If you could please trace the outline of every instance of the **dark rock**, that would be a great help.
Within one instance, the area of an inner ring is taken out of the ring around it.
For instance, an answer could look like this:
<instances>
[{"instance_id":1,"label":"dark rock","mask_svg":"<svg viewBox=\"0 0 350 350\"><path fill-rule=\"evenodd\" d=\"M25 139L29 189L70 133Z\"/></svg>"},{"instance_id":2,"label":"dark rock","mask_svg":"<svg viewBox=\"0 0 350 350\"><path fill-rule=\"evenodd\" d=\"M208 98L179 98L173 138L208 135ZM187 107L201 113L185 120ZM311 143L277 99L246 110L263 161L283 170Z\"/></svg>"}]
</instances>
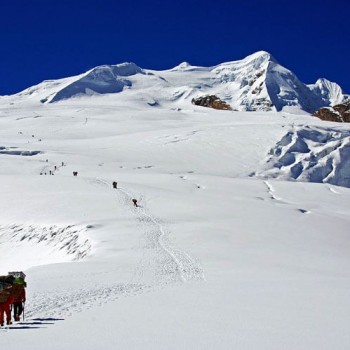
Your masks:
<instances>
[{"instance_id":1,"label":"dark rock","mask_svg":"<svg viewBox=\"0 0 350 350\"><path fill-rule=\"evenodd\" d=\"M220 100L217 96L213 95L206 95L208 96L204 96L192 99L192 104L221 110L232 110L231 106L224 101Z\"/></svg>"},{"instance_id":2,"label":"dark rock","mask_svg":"<svg viewBox=\"0 0 350 350\"><path fill-rule=\"evenodd\" d=\"M313 115L321 119L326 121L341 122L350 122L350 99L345 102L334 106L326 108L322 108L315 112Z\"/></svg>"},{"instance_id":3,"label":"dark rock","mask_svg":"<svg viewBox=\"0 0 350 350\"><path fill-rule=\"evenodd\" d=\"M320 109L314 113L314 117L315 116L323 120L328 121L338 122L342 122L342 120L341 115L330 108L322 108Z\"/></svg>"}]
</instances>

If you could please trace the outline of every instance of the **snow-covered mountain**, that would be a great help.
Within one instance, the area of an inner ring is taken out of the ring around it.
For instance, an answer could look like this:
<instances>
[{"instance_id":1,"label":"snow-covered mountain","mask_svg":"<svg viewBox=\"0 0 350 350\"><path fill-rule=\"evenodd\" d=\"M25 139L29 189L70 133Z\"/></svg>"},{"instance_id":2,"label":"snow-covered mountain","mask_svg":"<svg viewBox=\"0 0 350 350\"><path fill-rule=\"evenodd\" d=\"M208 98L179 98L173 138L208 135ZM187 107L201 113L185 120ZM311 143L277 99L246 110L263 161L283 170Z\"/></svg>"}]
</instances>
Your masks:
<instances>
[{"instance_id":1,"label":"snow-covered mountain","mask_svg":"<svg viewBox=\"0 0 350 350\"><path fill-rule=\"evenodd\" d=\"M45 81L18 94L19 97L36 97L43 103L49 103L58 102L68 98L114 93L123 93L129 89L133 90L141 99L147 96L153 105L175 103L180 99L190 104L191 98L203 95L215 95L230 104L234 110L245 111L262 111L277 110L293 111L300 110L311 113L322 107L329 106L336 103L340 103L346 98L340 86L325 79L319 79L314 85L307 85L301 82L294 73L280 65L272 55L264 51L260 51L241 60L224 63L213 67L204 67L192 66L188 63L184 62L170 70L158 71L142 69L133 63L99 66L83 74L65 79Z\"/></svg>"},{"instance_id":2,"label":"snow-covered mountain","mask_svg":"<svg viewBox=\"0 0 350 350\"><path fill-rule=\"evenodd\" d=\"M19 94L0 97L0 276L18 270L26 272L28 282L25 320L0 328L0 345L7 350L17 350L21 343L26 350L47 348L51 350L140 349L164 350L195 349L296 350L325 349L349 350L350 346L349 325L350 215L350 124L324 121L299 111L325 101L341 99L343 95L336 85L322 81L311 87L303 84L289 71L282 67L267 53L258 53L241 60L208 68L192 66L185 62L170 70L158 72L142 69L133 64L98 67L76 77L46 81ZM218 95L237 109L260 111L222 111L191 104L191 99L208 93ZM267 111L272 103L284 112ZM315 91L321 95L319 100L313 98ZM288 108L299 113L284 113Z\"/></svg>"},{"instance_id":3,"label":"snow-covered mountain","mask_svg":"<svg viewBox=\"0 0 350 350\"><path fill-rule=\"evenodd\" d=\"M324 104L327 104L331 106L341 103L348 98L349 98L349 95L345 95L339 85L326 79L322 78L318 79L314 85L309 85L309 87L316 95L321 96Z\"/></svg>"}]
</instances>

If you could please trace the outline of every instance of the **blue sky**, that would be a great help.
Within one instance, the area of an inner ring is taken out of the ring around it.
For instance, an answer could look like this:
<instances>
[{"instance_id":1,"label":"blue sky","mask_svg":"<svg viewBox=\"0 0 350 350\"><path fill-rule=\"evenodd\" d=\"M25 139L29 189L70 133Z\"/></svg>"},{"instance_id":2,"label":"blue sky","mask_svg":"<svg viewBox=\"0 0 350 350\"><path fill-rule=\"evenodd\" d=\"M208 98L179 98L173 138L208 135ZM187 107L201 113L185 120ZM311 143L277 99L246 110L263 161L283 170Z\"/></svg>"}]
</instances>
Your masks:
<instances>
[{"instance_id":1,"label":"blue sky","mask_svg":"<svg viewBox=\"0 0 350 350\"><path fill-rule=\"evenodd\" d=\"M291 70L305 83L313 83L321 76L340 84L346 92L350 94L349 63L350 54L349 25L350 2L337 0L292 0L288 1L262 0L217 0L213 1L181 0L174 1L160 0L141 1L137 0L11 0L1 1L0 14L0 95L11 94L47 79L55 79L78 74L98 65L131 61L143 68L156 69L168 69L186 60L194 65L209 66L242 58L256 51L263 50L270 52L282 65Z\"/></svg>"}]
</instances>

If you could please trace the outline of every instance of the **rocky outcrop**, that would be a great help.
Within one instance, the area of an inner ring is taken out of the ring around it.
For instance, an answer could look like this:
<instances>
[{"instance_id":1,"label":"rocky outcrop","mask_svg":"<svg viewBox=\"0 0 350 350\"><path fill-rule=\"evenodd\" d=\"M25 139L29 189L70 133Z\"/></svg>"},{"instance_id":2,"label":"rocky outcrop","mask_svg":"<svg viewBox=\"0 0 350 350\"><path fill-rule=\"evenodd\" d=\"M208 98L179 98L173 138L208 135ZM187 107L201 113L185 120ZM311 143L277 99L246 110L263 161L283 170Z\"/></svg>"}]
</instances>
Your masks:
<instances>
[{"instance_id":1,"label":"rocky outcrop","mask_svg":"<svg viewBox=\"0 0 350 350\"><path fill-rule=\"evenodd\" d=\"M221 99L214 95L208 95L206 96L199 97L191 99L192 104L200 106L212 108L220 110L232 110L231 106L224 101L221 100Z\"/></svg>"},{"instance_id":2,"label":"rocky outcrop","mask_svg":"<svg viewBox=\"0 0 350 350\"><path fill-rule=\"evenodd\" d=\"M334 106L326 108L322 108L315 112L313 115L321 119L326 121L341 122L350 122L350 99L345 102Z\"/></svg>"}]
</instances>

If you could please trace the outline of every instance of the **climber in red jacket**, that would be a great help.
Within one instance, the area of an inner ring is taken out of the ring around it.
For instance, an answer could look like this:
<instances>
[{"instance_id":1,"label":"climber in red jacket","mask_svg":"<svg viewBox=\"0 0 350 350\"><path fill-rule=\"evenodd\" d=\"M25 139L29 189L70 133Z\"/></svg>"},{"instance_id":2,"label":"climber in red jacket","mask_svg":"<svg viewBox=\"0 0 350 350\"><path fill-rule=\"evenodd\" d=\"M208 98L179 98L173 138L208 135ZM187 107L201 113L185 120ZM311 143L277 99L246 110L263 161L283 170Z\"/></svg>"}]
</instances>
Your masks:
<instances>
[{"instance_id":1,"label":"climber in red jacket","mask_svg":"<svg viewBox=\"0 0 350 350\"><path fill-rule=\"evenodd\" d=\"M8 325L12 324L11 319L11 306L13 303L13 298L12 294L11 285L3 282L0 282L0 326L4 326L4 313L6 314L6 318L7 324Z\"/></svg>"}]
</instances>

